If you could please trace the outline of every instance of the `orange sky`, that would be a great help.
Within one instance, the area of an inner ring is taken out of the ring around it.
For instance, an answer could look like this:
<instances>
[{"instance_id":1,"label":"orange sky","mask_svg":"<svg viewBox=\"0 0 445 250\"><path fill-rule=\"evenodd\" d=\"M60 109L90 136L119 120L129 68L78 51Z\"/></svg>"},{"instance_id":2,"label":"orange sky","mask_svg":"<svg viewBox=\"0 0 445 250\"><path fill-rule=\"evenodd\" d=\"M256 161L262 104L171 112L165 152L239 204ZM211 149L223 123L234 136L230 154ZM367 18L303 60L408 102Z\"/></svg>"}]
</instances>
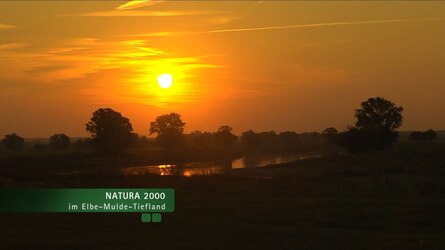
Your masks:
<instances>
[{"instance_id":1,"label":"orange sky","mask_svg":"<svg viewBox=\"0 0 445 250\"><path fill-rule=\"evenodd\" d=\"M215 131L220 125L231 125L237 133L250 129L258 131L269 130L320 131L327 127L335 126L340 130L353 123L353 111L367 97L382 96L405 108L403 130L420 129L445 129L445 69L445 2L347 2L253 1L161 1L138 1L134 3L123 1L45 1L0 1L0 135L14 132L25 137L47 137L55 133L65 133L71 136L86 136L85 125L94 110L101 107L112 107L130 118L137 133L148 135L148 123L159 115L171 112L180 112L186 124L186 133L195 130ZM172 88L164 90L157 85L156 78L161 73L170 73L174 78Z\"/></svg>"}]
</instances>

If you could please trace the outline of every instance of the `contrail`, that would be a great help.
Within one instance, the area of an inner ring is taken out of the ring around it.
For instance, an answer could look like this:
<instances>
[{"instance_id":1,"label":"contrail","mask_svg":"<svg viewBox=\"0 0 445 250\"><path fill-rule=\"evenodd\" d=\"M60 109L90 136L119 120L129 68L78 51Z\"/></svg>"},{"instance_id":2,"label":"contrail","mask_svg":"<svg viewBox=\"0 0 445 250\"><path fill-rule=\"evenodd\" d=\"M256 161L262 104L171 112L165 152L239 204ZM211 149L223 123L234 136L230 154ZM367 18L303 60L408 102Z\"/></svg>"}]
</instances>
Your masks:
<instances>
[{"instance_id":1,"label":"contrail","mask_svg":"<svg viewBox=\"0 0 445 250\"><path fill-rule=\"evenodd\" d=\"M227 29L215 30L204 32L207 33L219 33L234 32L253 31L272 30L287 29L300 28L317 27L334 26L351 25L364 24L387 23L407 22L416 21L423 21L434 20L445 19L442 17L438 18L433 18L411 19L397 19L377 20L363 21L341 22L324 23L306 24L297 24L293 25L273 26L259 27L245 28L241 28Z\"/></svg>"},{"instance_id":2,"label":"contrail","mask_svg":"<svg viewBox=\"0 0 445 250\"><path fill-rule=\"evenodd\" d=\"M432 18L405 19L394 19L378 20L358 21L342 22L320 23L304 24L300 24L277 26L256 27L246 28L239 28L225 29L204 31L186 32L157 32L153 33L143 34L129 35L132 36L181 36L194 35L207 34L224 33L233 32L256 31L271 30L292 29L301 28L322 27L335 26L354 25L367 24L390 23L397 23L419 21L423 21L444 20L445 17L436 17Z\"/></svg>"}]
</instances>

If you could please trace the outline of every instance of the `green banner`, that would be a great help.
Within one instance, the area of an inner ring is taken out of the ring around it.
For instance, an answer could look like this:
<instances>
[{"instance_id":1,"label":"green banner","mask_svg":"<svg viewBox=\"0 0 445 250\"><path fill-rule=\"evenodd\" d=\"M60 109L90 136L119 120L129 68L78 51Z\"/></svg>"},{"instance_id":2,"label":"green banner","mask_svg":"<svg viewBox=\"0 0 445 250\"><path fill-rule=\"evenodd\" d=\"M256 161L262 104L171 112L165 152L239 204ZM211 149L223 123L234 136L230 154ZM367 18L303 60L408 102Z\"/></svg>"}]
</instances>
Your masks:
<instances>
[{"instance_id":1,"label":"green banner","mask_svg":"<svg viewBox=\"0 0 445 250\"><path fill-rule=\"evenodd\" d=\"M103 189L105 188L71 188L69 189L0 189L0 212L141 212L145 213L156 212L174 212L174 189L143 189L121 188Z\"/></svg>"}]
</instances>

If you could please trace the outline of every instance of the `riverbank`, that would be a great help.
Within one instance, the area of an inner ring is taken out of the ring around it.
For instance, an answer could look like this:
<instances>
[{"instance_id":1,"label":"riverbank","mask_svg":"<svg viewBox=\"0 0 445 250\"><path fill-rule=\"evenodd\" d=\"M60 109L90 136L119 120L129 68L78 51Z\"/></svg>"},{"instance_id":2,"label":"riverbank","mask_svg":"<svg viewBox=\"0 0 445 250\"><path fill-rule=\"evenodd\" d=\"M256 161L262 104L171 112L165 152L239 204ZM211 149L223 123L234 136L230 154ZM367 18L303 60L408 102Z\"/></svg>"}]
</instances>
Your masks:
<instances>
[{"instance_id":1,"label":"riverbank","mask_svg":"<svg viewBox=\"0 0 445 250\"><path fill-rule=\"evenodd\" d=\"M445 182L444 175L445 151L442 145L401 145L391 150L354 155L333 155L262 168L234 169L230 175L187 176L161 176L157 175L127 176L112 171L60 176L44 173L33 175L22 175L2 180L2 187L154 187L174 188L176 195L176 209L174 213L163 215L162 223L154 225L140 222L140 214L0 214L0 222L5 228L0 238L3 248L17 247L22 248L54 248L75 249L84 248L109 249L136 248L146 244L153 248L172 249L187 249L202 243L214 249L272 249L277 248L296 249L444 249L443 229L445 225Z\"/></svg>"},{"instance_id":2,"label":"riverbank","mask_svg":"<svg viewBox=\"0 0 445 250\"><path fill-rule=\"evenodd\" d=\"M289 162L295 159L310 157L313 155L321 155L326 153L322 150L316 152L310 151L304 151L269 154L257 154L244 156L241 152L237 151L229 152L223 152L215 150L184 150L170 153L159 149L152 149L136 148L114 155L103 155L90 151L45 152L21 152L0 156L0 176L42 174L40 173L56 174L101 172L107 174L107 172L119 172L124 169L133 169L140 168L143 174L163 173L159 170L165 170L165 166L180 166L181 168L178 174L180 174L187 168L191 167L191 174L206 174L225 173L232 168L254 167L267 165L271 163ZM162 168L155 171L145 171L144 167L158 167ZM217 171L210 171L210 170L217 168ZM209 167L209 172L205 169Z\"/></svg>"},{"instance_id":3,"label":"riverbank","mask_svg":"<svg viewBox=\"0 0 445 250\"><path fill-rule=\"evenodd\" d=\"M355 176L359 177L384 175L388 174L413 175L440 176L445 176L445 143L401 143L385 151L366 152L358 154L341 153L333 154L327 154L321 157L315 157L308 159L304 159L282 164L275 164L260 168L233 169L233 174L241 176L251 175L260 176L336 176Z\"/></svg>"},{"instance_id":4,"label":"riverbank","mask_svg":"<svg viewBox=\"0 0 445 250\"><path fill-rule=\"evenodd\" d=\"M232 153L216 152L212 151L200 152L181 151L169 153L159 149L145 149L131 149L121 153L112 155L104 155L89 151L45 152L26 152L12 153L8 155L4 155L0 157L0 176L6 174L28 174L45 172L46 173L59 173L76 171L80 172L101 171L117 171L121 168L139 166L161 164L175 164L200 160L201 161L216 161L240 157L240 153L236 152Z\"/></svg>"}]
</instances>

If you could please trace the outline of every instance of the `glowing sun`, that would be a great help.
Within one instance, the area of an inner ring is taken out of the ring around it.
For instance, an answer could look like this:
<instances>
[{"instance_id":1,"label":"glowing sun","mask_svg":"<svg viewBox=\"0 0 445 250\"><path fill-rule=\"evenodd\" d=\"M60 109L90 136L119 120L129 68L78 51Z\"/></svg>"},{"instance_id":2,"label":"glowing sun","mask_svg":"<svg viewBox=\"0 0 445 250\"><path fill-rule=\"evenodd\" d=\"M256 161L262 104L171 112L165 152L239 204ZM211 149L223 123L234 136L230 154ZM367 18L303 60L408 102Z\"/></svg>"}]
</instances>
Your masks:
<instances>
[{"instance_id":1,"label":"glowing sun","mask_svg":"<svg viewBox=\"0 0 445 250\"><path fill-rule=\"evenodd\" d=\"M173 80L173 79L172 75L168 74L162 74L157 77L158 85L162 88L166 89L171 87Z\"/></svg>"}]
</instances>

